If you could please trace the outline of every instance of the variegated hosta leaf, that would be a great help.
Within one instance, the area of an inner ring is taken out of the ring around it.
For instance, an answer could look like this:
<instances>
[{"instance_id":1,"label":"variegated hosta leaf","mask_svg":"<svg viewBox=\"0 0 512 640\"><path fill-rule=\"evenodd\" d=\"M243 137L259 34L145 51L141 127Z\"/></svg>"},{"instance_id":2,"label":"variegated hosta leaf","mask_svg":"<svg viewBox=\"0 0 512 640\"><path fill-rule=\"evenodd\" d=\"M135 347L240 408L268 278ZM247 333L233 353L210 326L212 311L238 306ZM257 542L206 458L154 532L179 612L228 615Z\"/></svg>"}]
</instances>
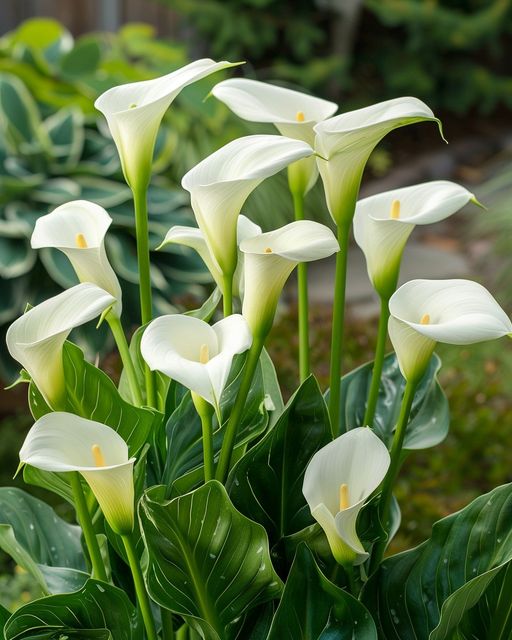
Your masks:
<instances>
[{"instance_id":1,"label":"variegated hosta leaf","mask_svg":"<svg viewBox=\"0 0 512 640\"><path fill-rule=\"evenodd\" d=\"M488 591L489 586L502 567L512 559L512 485L508 484L497 488L485 495L479 497L458 513L449 516L434 525L431 539L416 548L386 559L367 585L363 600L369 609L376 614L382 636L389 640L440 640L469 637L458 633L458 626L472 607L489 594L494 600L484 604L493 617L499 589ZM492 639L488 634L487 622L481 618L478 625L485 628L485 634L477 637Z\"/></svg>"},{"instance_id":2,"label":"variegated hosta leaf","mask_svg":"<svg viewBox=\"0 0 512 640\"><path fill-rule=\"evenodd\" d=\"M281 581L273 569L265 530L238 512L231 503L223 486L215 480L194 491L169 501L165 500L165 486L155 487L147 491L140 502L140 519L148 554L146 582L151 597L162 606L181 616L207 640L233 640L237 635L236 624L245 613L260 604L278 597L281 590Z\"/></svg>"}]
</instances>

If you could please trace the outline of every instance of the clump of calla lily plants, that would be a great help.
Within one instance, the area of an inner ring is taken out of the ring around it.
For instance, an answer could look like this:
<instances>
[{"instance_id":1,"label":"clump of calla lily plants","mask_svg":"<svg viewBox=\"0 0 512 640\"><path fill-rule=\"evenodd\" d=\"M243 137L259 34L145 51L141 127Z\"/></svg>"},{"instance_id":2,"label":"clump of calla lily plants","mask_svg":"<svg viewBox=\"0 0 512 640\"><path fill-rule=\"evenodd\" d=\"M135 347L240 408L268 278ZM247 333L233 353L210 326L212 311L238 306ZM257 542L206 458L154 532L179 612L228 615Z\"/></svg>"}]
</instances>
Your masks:
<instances>
[{"instance_id":1,"label":"clump of calla lily plants","mask_svg":"<svg viewBox=\"0 0 512 640\"><path fill-rule=\"evenodd\" d=\"M196 311L154 318L147 227L147 195L156 136L164 114L183 87L233 64L203 59L158 79L112 87L95 104L104 115L118 150L126 181L133 194L138 252L141 325L127 341L121 289L104 247L111 220L108 212L93 202L73 200L37 220L31 246L57 248L67 256L81 283L29 309L12 324L6 336L10 354L20 363L34 422L21 449L19 470L26 482L55 493L74 507L77 525L62 520L48 505L17 488L0 488L0 546L36 580L45 595L12 613L1 607L0 621L5 639L216 640L389 640L467 638L502 640L512 637L512 486L501 486L433 526L432 537L417 548L392 556L386 549L400 525L400 508L392 493L405 458L444 440L449 424L448 402L436 378L441 364L434 352L437 342L465 345L512 335L512 323L493 296L480 284L467 280L413 280L397 289L402 251L415 226L442 221L477 199L462 186L444 180L420 184L358 200L359 184L371 151L393 129L420 123L440 124L425 103L407 96L336 116L336 104L281 87L245 79L228 79L215 86L211 93L243 120L269 124L269 133L235 139L200 162L183 177L182 186L189 194L198 227L173 227L161 241L160 252L173 242L201 255L217 287ZM375 360L349 373L343 369L343 336L348 245L351 231L366 260L369 278L382 303ZM320 389L309 364L307 263L336 255L330 389ZM300 387L284 405L275 369L265 347L283 288L296 267L299 305ZM245 200L266 178L286 169L296 221L265 233L242 213ZM74 328L91 321L109 323L124 368L118 386L67 337ZM308 218L303 199L320 176L336 232ZM388 334L395 353L385 354Z\"/></svg>"}]
</instances>

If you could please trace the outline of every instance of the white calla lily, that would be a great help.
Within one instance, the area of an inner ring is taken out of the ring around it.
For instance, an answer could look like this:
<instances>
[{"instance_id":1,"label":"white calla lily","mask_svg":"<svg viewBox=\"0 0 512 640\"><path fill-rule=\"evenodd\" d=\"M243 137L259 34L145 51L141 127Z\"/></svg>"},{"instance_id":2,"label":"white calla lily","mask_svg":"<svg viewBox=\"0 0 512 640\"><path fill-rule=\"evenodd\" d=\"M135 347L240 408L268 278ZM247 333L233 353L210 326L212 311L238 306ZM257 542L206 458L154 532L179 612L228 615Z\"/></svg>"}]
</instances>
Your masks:
<instances>
[{"instance_id":1,"label":"white calla lily","mask_svg":"<svg viewBox=\"0 0 512 640\"><path fill-rule=\"evenodd\" d=\"M52 472L79 472L84 478L95 495L106 519L114 531L123 535L130 533L133 529L134 517L134 497L133 466L136 458L129 458L127 444L119 434L107 425L64 412L48 413L39 419L30 430L20 451L20 461L42 470Z\"/></svg>"},{"instance_id":2,"label":"white calla lily","mask_svg":"<svg viewBox=\"0 0 512 640\"><path fill-rule=\"evenodd\" d=\"M222 272L210 252L203 233L200 229L192 227L182 226L173 226L167 233L164 240L159 248L165 247L168 244L178 244L194 249L199 255L205 264L220 290L223 291L224 287ZM260 226L254 223L248 218L242 214L238 216L237 229L237 245L246 239L260 235L262 231ZM233 294L238 296L243 288L243 254L239 250L238 257L237 266L233 280Z\"/></svg>"},{"instance_id":3,"label":"white calla lily","mask_svg":"<svg viewBox=\"0 0 512 640\"><path fill-rule=\"evenodd\" d=\"M315 135L313 128L316 124L332 116L338 107L335 103L300 92L275 85L243 78L232 78L219 83L212 89L212 94L227 105L236 115L248 121L262 123L272 123L282 135L295 139L302 140L313 146ZM289 165L289 179L292 192L297 191L304 194L312 188L318 176L315 158L309 157Z\"/></svg>"},{"instance_id":4,"label":"white calla lily","mask_svg":"<svg viewBox=\"0 0 512 640\"><path fill-rule=\"evenodd\" d=\"M424 121L431 121L440 123L428 106L418 99L411 97L404 97L383 102L364 108L344 113L321 122L314 127L316 133L315 146L319 171L323 181L327 204L331 215L338 226L350 224L353 213L353 206L356 201L363 171L370 154L381 139L394 129L407 125Z\"/></svg>"},{"instance_id":5,"label":"white calla lily","mask_svg":"<svg viewBox=\"0 0 512 640\"><path fill-rule=\"evenodd\" d=\"M324 530L336 561L343 565L362 564L368 557L357 535L356 524L358 515L367 500L384 479L390 464L390 455L384 443L367 427L361 427L346 432L325 446L313 456L306 469L303 485L303 492L313 516Z\"/></svg>"},{"instance_id":6,"label":"white calla lily","mask_svg":"<svg viewBox=\"0 0 512 640\"><path fill-rule=\"evenodd\" d=\"M223 319L212 326L195 317L178 314L163 316L150 323L143 335L141 342L141 354L151 370L157 370L167 375L185 386L212 405L218 414L221 396L227 381L233 358L237 354L245 352L252 345L252 337L248 326L242 315L234 314Z\"/></svg>"},{"instance_id":7,"label":"white calla lily","mask_svg":"<svg viewBox=\"0 0 512 640\"><path fill-rule=\"evenodd\" d=\"M32 248L36 249L48 247L59 249L68 257L80 281L94 283L115 297L117 302L112 310L120 317L122 294L118 279L108 260L105 249L105 236L111 224L112 220L104 208L92 202L80 200L63 204L48 214L39 218L36 222L31 241Z\"/></svg>"},{"instance_id":8,"label":"white calla lily","mask_svg":"<svg viewBox=\"0 0 512 640\"><path fill-rule=\"evenodd\" d=\"M263 180L275 174L293 162L312 155L313 149L304 142L275 135L254 135L240 138L229 143L203 160L185 175L181 184L191 195L191 202L199 227L202 231L211 252L224 276L232 276L235 270L237 261L237 220L242 206L249 195Z\"/></svg>"},{"instance_id":9,"label":"white calla lily","mask_svg":"<svg viewBox=\"0 0 512 640\"><path fill-rule=\"evenodd\" d=\"M415 226L438 222L449 217L471 201L476 202L473 194L463 187L450 181L434 181L385 192L357 201L354 219L354 237L365 256L369 278L379 295L388 299L396 287L402 254L407 240Z\"/></svg>"},{"instance_id":10,"label":"white calla lily","mask_svg":"<svg viewBox=\"0 0 512 640\"><path fill-rule=\"evenodd\" d=\"M490 293L481 285L475 282L461 279L449 280L413 280L400 287L390 299L389 306L391 315L388 327L391 340L397 356L402 374L408 380L415 380L422 376L425 370L437 342L459 345L466 345L495 339L512 334L512 324L510 319Z\"/></svg>"},{"instance_id":11,"label":"white calla lily","mask_svg":"<svg viewBox=\"0 0 512 640\"><path fill-rule=\"evenodd\" d=\"M95 102L95 106L105 117L119 154L126 181L134 189L145 188L150 181L152 160L156 138L161 121L167 109L183 88L217 71L238 64L225 61L217 62L210 59L200 59L168 74L152 80L130 83L114 87L101 94Z\"/></svg>"},{"instance_id":12,"label":"white calla lily","mask_svg":"<svg viewBox=\"0 0 512 640\"><path fill-rule=\"evenodd\" d=\"M244 255L244 291L242 313L255 337L264 338L271 328L281 291L286 281L298 263L326 258L339 250L339 245L332 231L324 225L313 221L304 220L293 222L279 229L256 236L241 243L240 248Z\"/></svg>"},{"instance_id":13,"label":"white calla lily","mask_svg":"<svg viewBox=\"0 0 512 640\"><path fill-rule=\"evenodd\" d=\"M99 316L116 302L115 298L96 285L89 283L81 283L37 305L15 321L8 329L6 339L9 352L28 372L41 393L52 408L58 408L63 400L64 388L64 374L62 356L62 347L72 329L85 323Z\"/></svg>"}]
</instances>

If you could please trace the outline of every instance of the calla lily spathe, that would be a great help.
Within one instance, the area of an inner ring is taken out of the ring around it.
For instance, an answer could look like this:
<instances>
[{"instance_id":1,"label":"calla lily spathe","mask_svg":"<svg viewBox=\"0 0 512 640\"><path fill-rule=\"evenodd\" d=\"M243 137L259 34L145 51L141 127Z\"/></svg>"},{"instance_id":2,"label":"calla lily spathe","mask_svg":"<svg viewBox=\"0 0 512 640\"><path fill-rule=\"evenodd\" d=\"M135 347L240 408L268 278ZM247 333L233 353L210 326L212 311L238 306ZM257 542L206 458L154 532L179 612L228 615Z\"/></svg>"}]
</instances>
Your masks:
<instances>
[{"instance_id":1,"label":"calla lily spathe","mask_svg":"<svg viewBox=\"0 0 512 640\"><path fill-rule=\"evenodd\" d=\"M219 83L212 89L212 94L227 105L234 113L243 119L253 122L274 124L281 134L290 138L302 140L313 146L315 135L313 128L316 124L332 116L338 108L336 104L301 92L262 82L241 78L232 78ZM289 165L289 179L292 192L298 191L303 195L312 188L318 176L315 158L310 157Z\"/></svg>"},{"instance_id":2,"label":"calla lily spathe","mask_svg":"<svg viewBox=\"0 0 512 640\"><path fill-rule=\"evenodd\" d=\"M356 523L358 515L367 500L384 479L390 464L390 455L384 443L367 427L360 427L344 433L315 454L307 466L304 478L303 492L313 516L324 530L333 554L338 563L345 565L360 564L366 560L368 556L359 540L356 530Z\"/></svg>"},{"instance_id":3,"label":"calla lily spathe","mask_svg":"<svg viewBox=\"0 0 512 640\"><path fill-rule=\"evenodd\" d=\"M200 319L190 316L176 314L163 316L153 321L144 332L141 342L141 354L151 370L160 371L185 386L211 404L219 414L221 396L227 381L233 358L237 354L245 352L252 345L252 337L246 322L242 316L237 314L231 315L211 326Z\"/></svg>"},{"instance_id":4,"label":"calla lily spathe","mask_svg":"<svg viewBox=\"0 0 512 640\"><path fill-rule=\"evenodd\" d=\"M293 162L312 155L313 149L304 142L274 135L254 135L240 138L229 143L203 160L186 174L182 181L182 185L191 195L191 201L198 225L203 233L211 254L215 259L223 275L231 276L235 271L237 260L237 220L242 206L249 195L263 180L275 174Z\"/></svg>"},{"instance_id":5,"label":"calla lily spathe","mask_svg":"<svg viewBox=\"0 0 512 640\"><path fill-rule=\"evenodd\" d=\"M283 286L293 270L301 262L307 262L325 258L340 250L339 245L332 231L324 225L313 221L304 220L293 222L274 231L268 232L242 242L240 248L244 255L244 291L242 313L255 337L264 338L271 329L276 309Z\"/></svg>"},{"instance_id":6,"label":"calla lily spathe","mask_svg":"<svg viewBox=\"0 0 512 640\"><path fill-rule=\"evenodd\" d=\"M79 200L63 204L47 215L38 218L31 239L32 248L36 249L48 247L59 249L68 257L80 281L94 283L115 297L117 301L113 309L117 316L121 316L121 304L122 294L118 279L108 260L105 249L105 236L112 222L111 218L103 207L88 201Z\"/></svg>"},{"instance_id":7,"label":"calla lily spathe","mask_svg":"<svg viewBox=\"0 0 512 640\"><path fill-rule=\"evenodd\" d=\"M178 244L194 249L202 259L220 290L224 293L224 285L222 272L210 252L203 233L200 229L192 227L182 226L173 226L168 232L159 248L164 247L169 244ZM262 233L261 227L253 222L244 215L239 215L237 223L237 243L238 245L246 239L254 237ZM239 295L243 288L243 254L239 250L238 257L237 266L233 280L233 295Z\"/></svg>"},{"instance_id":8,"label":"calla lily spathe","mask_svg":"<svg viewBox=\"0 0 512 640\"><path fill-rule=\"evenodd\" d=\"M316 133L315 144L318 168L323 181L328 208L336 224L345 225L350 223L353 213L353 206L356 200L363 171L370 154L383 137L393 130L403 126L424 121L439 122L428 106L416 98L410 97L403 97L380 103L333 117L321 122L314 127Z\"/></svg>"},{"instance_id":9,"label":"calla lily spathe","mask_svg":"<svg viewBox=\"0 0 512 640\"><path fill-rule=\"evenodd\" d=\"M20 461L42 470L52 472L79 472L87 482L94 494L106 519L114 531L122 535L132 532L134 521L134 497L133 466L136 458L129 458L127 444L120 435L109 426L65 412L48 413L39 419L30 430L20 451Z\"/></svg>"},{"instance_id":10,"label":"calla lily spathe","mask_svg":"<svg viewBox=\"0 0 512 640\"><path fill-rule=\"evenodd\" d=\"M134 189L145 188L150 181L152 160L156 138L161 121L167 109L183 88L217 71L234 65L228 61L216 62L210 59L200 59L170 73L152 80L130 83L114 87L101 94L95 102L95 106L105 117L119 154L126 181Z\"/></svg>"},{"instance_id":11,"label":"calla lily spathe","mask_svg":"<svg viewBox=\"0 0 512 640\"><path fill-rule=\"evenodd\" d=\"M9 352L28 372L41 393L52 408L59 408L63 400L64 388L64 374L62 356L62 347L72 329L98 317L116 302L115 298L95 284L81 283L37 305L15 321L8 329L6 339Z\"/></svg>"},{"instance_id":12,"label":"calla lily spathe","mask_svg":"<svg viewBox=\"0 0 512 640\"><path fill-rule=\"evenodd\" d=\"M358 201L354 218L354 237L365 256L369 278L379 295L387 299L396 289L402 255L407 239L416 225L423 225L438 222L447 218L471 201L476 202L473 194L463 187L455 183L447 181L434 181L381 193Z\"/></svg>"},{"instance_id":13,"label":"calla lily spathe","mask_svg":"<svg viewBox=\"0 0 512 640\"><path fill-rule=\"evenodd\" d=\"M388 327L391 340L396 353L401 371L407 380L417 380L423 375L437 342L459 345L466 345L495 339L512 334L512 322L491 294L481 285L475 282L461 279L449 280L413 280L400 287L390 299L389 306L391 315Z\"/></svg>"}]
</instances>

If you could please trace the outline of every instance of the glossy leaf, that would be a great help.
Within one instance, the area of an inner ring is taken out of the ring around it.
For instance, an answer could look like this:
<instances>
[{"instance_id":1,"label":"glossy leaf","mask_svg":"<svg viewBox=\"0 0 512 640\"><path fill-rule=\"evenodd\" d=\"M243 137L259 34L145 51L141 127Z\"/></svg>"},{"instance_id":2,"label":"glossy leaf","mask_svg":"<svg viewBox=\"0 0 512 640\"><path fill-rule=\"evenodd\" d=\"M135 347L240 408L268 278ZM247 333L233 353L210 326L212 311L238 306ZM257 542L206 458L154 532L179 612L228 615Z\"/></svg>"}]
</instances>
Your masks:
<instances>
[{"instance_id":1,"label":"glossy leaf","mask_svg":"<svg viewBox=\"0 0 512 640\"><path fill-rule=\"evenodd\" d=\"M336 586L325 577L318 567L311 552L303 542L297 550L287 582L269 634L267 640L347 640L377 640L377 633L374 622L366 608L352 595Z\"/></svg>"},{"instance_id":2,"label":"glossy leaf","mask_svg":"<svg viewBox=\"0 0 512 640\"><path fill-rule=\"evenodd\" d=\"M431 539L414 549L397 555L385 560L378 571L371 579L365 592L364 601L370 609L378 613L378 623L386 640L437 640L456 637L456 627L471 606L475 605L489 586L494 574L512 558L512 485L505 485L479 497L458 513L449 516L434 525Z\"/></svg>"},{"instance_id":3,"label":"glossy leaf","mask_svg":"<svg viewBox=\"0 0 512 640\"><path fill-rule=\"evenodd\" d=\"M7 621L11 615L11 614L4 606L0 605L0 631L3 631L4 626Z\"/></svg>"},{"instance_id":4,"label":"glossy leaf","mask_svg":"<svg viewBox=\"0 0 512 640\"><path fill-rule=\"evenodd\" d=\"M85 360L82 350L70 342L66 342L64 346L63 355L67 400L66 410L82 417L108 425L121 435L128 445L130 456L137 454L147 440L152 429L159 419L152 410L136 407L123 400L111 379L102 371ZM51 411L35 388L31 383L29 395L30 409L35 420Z\"/></svg>"},{"instance_id":5,"label":"glossy leaf","mask_svg":"<svg viewBox=\"0 0 512 640\"><path fill-rule=\"evenodd\" d=\"M310 511L302 492L303 479L306 467L314 453L331 441L329 419L323 396L314 377L310 376L295 393L288 403L273 429L238 462L230 474L227 485L229 494L236 507L253 520L265 526L272 544L281 538L299 531L313 522Z\"/></svg>"},{"instance_id":6,"label":"glossy leaf","mask_svg":"<svg viewBox=\"0 0 512 640\"><path fill-rule=\"evenodd\" d=\"M79 591L62 595L55 595L33 601L17 610L8 621L4 630L6 640L29 640L37 638L39 640L56 640L65 637L87 640L99 639L104 640L144 640L136 609L123 591L111 585L91 579Z\"/></svg>"},{"instance_id":7,"label":"glossy leaf","mask_svg":"<svg viewBox=\"0 0 512 640\"><path fill-rule=\"evenodd\" d=\"M151 597L159 604L184 617L187 622L202 634L204 640L230 640L236 637L236 623L243 614L260 604L278 597L281 590L281 582L271 564L267 535L262 527L246 518L233 507L223 486L216 481L211 481L199 489L169 501L165 501L165 487L155 487L146 492L140 503L141 524L148 553L146 581Z\"/></svg>"},{"instance_id":8,"label":"glossy leaf","mask_svg":"<svg viewBox=\"0 0 512 640\"><path fill-rule=\"evenodd\" d=\"M201 423L191 399L190 393L186 393L168 420L166 429L168 442L167 447L168 453L163 482L169 486L173 485L173 495L186 492L197 486L204 479L203 464L202 432ZM237 435L235 447L235 458L244 452L244 446L263 433L268 423L268 413L265 407L265 397L261 368L258 367L245 405L245 409ZM214 445L215 459L217 459L221 448L225 424L236 398L240 382L240 378L244 357L240 356L235 358L227 385L221 399L221 410L223 418L223 426L219 429L214 416Z\"/></svg>"},{"instance_id":9,"label":"glossy leaf","mask_svg":"<svg viewBox=\"0 0 512 640\"><path fill-rule=\"evenodd\" d=\"M449 408L447 399L437 379L437 375L441 366L441 362L438 356L434 354L427 370L416 392L411 412L411 418L406 432L404 449L421 449L435 446L444 440L449 430ZM401 374L394 354L390 354L385 357L380 391L373 426L375 431L387 445L391 443L400 408L401 401L406 382ZM343 423L349 430L363 425L365 406L371 380L373 362L369 362L342 377L341 390Z\"/></svg>"},{"instance_id":10,"label":"glossy leaf","mask_svg":"<svg viewBox=\"0 0 512 640\"><path fill-rule=\"evenodd\" d=\"M80 541L81 533L80 527L68 524L56 515L53 509L43 502L16 488L1 487L0 492L0 547L36 579L43 590L48 593L61 592L81 585L87 578L85 560Z\"/></svg>"}]
</instances>

